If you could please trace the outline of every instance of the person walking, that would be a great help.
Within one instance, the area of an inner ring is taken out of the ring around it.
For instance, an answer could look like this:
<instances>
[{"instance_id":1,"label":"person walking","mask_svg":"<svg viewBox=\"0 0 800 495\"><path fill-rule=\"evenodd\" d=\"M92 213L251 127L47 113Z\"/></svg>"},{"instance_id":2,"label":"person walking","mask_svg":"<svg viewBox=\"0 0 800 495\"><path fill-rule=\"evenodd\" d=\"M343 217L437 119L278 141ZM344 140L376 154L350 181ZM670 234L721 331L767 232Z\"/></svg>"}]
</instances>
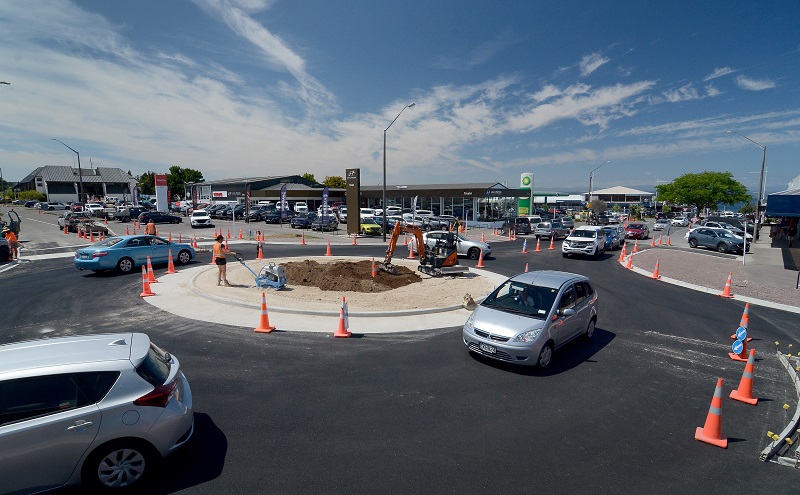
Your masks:
<instances>
[{"instance_id":1,"label":"person walking","mask_svg":"<svg viewBox=\"0 0 800 495\"><path fill-rule=\"evenodd\" d=\"M236 253L227 249L224 244L224 236L220 234L216 238L216 242L213 247L213 255L215 264L218 266L218 279L217 286L224 284L225 287L231 287L231 284L227 281L226 274L226 254L236 254Z\"/></svg>"},{"instance_id":2,"label":"person walking","mask_svg":"<svg viewBox=\"0 0 800 495\"><path fill-rule=\"evenodd\" d=\"M15 234L12 230L7 227L3 227L2 232L3 237L8 241L10 250L11 259L18 259L19 256L18 251L18 240Z\"/></svg>"},{"instance_id":3,"label":"person walking","mask_svg":"<svg viewBox=\"0 0 800 495\"><path fill-rule=\"evenodd\" d=\"M145 234L148 235L156 235L157 231L153 220L151 218L146 225L145 230Z\"/></svg>"}]
</instances>

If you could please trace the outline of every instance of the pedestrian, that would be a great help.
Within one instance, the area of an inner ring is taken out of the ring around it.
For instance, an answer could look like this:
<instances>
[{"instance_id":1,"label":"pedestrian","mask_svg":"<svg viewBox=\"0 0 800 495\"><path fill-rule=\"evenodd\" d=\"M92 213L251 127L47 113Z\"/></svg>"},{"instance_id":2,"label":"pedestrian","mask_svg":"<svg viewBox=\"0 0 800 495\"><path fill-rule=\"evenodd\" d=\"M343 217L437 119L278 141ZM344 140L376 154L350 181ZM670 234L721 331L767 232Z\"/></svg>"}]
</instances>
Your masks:
<instances>
[{"instance_id":1,"label":"pedestrian","mask_svg":"<svg viewBox=\"0 0 800 495\"><path fill-rule=\"evenodd\" d=\"M157 231L153 220L151 218L146 225L145 230L145 234L148 235L156 235Z\"/></svg>"},{"instance_id":2,"label":"pedestrian","mask_svg":"<svg viewBox=\"0 0 800 495\"><path fill-rule=\"evenodd\" d=\"M220 234L216 238L216 242L213 247L213 255L215 263L218 267L218 279L217 286L224 284L225 287L229 287L232 285L227 281L226 274L226 254L237 254L227 249L223 243L224 241L224 236Z\"/></svg>"},{"instance_id":3,"label":"pedestrian","mask_svg":"<svg viewBox=\"0 0 800 495\"><path fill-rule=\"evenodd\" d=\"M18 240L15 234L12 230L7 227L3 227L2 234L9 243L11 259L18 259L19 256L18 251Z\"/></svg>"}]
</instances>

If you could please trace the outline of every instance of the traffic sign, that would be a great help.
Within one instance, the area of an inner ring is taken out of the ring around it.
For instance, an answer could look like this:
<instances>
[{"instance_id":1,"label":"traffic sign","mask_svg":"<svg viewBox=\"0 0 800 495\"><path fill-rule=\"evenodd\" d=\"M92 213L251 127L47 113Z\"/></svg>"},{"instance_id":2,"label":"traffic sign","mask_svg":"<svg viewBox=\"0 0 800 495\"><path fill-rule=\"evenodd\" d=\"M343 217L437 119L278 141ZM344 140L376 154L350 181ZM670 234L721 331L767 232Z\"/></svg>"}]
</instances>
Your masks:
<instances>
[{"instance_id":1,"label":"traffic sign","mask_svg":"<svg viewBox=\"0 0 800 495\"><path fill-rule=\"evenodd\" d=\"M734 354L740 354L742 353L744 344L741 340L735 340L731 347Z\"/></svg>"},{"instance_id":2,"label":"traffic sign","mask_svg":"<svg viewBox=\"0 0 800 495\"><path fill-rule=\"evenodd\" d=\"M735 335L736 335L737 340L741 341L745 341L745 340L747 336L747 328L742 326L740 326L736 331Z\"/></svg>"}]
</instances>

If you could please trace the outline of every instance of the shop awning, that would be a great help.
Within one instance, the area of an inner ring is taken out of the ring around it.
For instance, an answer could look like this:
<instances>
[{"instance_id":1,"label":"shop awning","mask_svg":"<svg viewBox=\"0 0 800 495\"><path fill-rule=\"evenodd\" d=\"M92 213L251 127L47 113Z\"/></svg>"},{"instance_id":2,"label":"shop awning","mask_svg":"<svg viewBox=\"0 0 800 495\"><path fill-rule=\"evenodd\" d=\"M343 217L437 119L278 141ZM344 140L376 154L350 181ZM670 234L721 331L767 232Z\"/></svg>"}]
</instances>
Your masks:
<instances>
[{"instance_id":1,"label":"shop awning","mask_svg":"<svg viewBox=\"0 0 800 495\"><path fill-rule=\"evenodd\" d=\"M767 204L765 214L768 217L777 218L800 217L800 189L794 189L785 191L769 194L767 198Z\"/></svg>"}]
</instances>

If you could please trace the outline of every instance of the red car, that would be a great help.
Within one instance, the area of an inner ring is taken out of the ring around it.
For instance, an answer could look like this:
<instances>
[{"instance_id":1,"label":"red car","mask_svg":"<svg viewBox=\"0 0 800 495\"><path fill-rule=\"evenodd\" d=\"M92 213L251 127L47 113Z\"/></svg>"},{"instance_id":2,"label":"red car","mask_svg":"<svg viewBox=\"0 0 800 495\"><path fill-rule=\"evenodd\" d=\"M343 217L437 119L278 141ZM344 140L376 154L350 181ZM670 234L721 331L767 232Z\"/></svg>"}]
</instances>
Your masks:
<instances>
[{"instance_id":1,"label":"red car","mask_svg":"<svg viewBox=\"0 0 800 495\"><path fill-rule=\"evenodd\" d=\"M645 239L649 238L650 233L647 224L643 223L633 222L635 223L629 223L625 228L625 237L629 239Z\"/></svg>"}]
</instances>

